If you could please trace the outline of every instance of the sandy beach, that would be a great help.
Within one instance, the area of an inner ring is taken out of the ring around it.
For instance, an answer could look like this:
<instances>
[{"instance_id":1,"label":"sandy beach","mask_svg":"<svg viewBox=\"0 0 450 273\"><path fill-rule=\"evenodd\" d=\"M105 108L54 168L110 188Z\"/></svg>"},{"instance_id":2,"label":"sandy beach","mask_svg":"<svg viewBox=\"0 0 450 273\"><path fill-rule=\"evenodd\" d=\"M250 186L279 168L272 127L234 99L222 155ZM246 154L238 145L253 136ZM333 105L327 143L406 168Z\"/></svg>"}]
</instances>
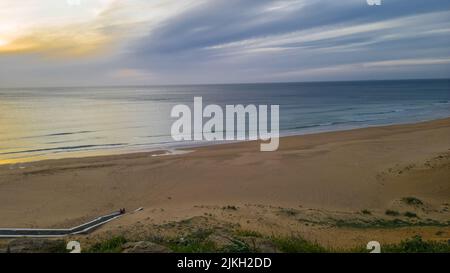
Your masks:
<instances>
[{"instance_id":1,"label":"sandy beach","mask_svg":"<svg viewBox=\"0 0 450 273\"><path fill-rule=\"evenodd\" d=\"M414 124L386 126L298 136L283 137L277 152L259 152L259 141L194 148L188 153L177 155L161 155L164 151L158 152L53 160L0 166L0 227L68 227L121 208L131 211L143 206L143 211L128 214L104 226L89 236L101 236L105 233L124 232L136 233L151 232L155 226L187 219L208 218L210 222L239 224L240 228L255 229L264 233L296 233L328 245L350 246L374 236L383 241L396 241L418 233L428 238L450 239L449 219L450 187L450 118ZM337 220L372 219L391 219L386 210L399 211L399 218L414 222L429 221L445 223L437 227L433 224L390 229L374 228L370 231L334 225ZM418 198L421 204L408 204L406 197ZM408 211L418 216L411 220L401 214ZM333 236L340 236L341 240L333 240ZM202 219L198 225L205 225Z\"/></svg>"}]
</instances>

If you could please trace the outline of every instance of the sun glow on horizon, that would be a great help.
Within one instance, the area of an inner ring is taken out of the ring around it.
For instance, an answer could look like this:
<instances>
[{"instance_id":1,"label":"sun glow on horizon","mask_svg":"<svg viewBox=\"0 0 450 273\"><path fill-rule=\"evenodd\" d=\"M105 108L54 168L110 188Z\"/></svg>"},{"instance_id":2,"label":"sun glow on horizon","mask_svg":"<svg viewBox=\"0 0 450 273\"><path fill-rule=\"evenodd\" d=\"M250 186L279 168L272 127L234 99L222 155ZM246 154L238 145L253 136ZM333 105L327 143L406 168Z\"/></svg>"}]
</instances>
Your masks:
<instances>
[{"instance_id":1,"label":"sun glow on horizon","mask_svg":"<svg viewBox=\"0 0 450 273\"><path fill-rule=\"evenodd\" d=\"M0 54L16 53L42 52L46 52L52 55L78 55L87 54L95 50L110 39L107 39L108 33L104 30L108 25L104 15L112 6L115 0L99 0L81 1L79 6L71 6L65 1L56 0L38 1L34 0L16 1L7 0L0 3ZM114 33L109 36L113 37Z\"/></svg>"},{"instance_id":2,"label":"sun glow on horizon","mask_svg":"<svg viewBox=\"0 0 450 273\"><path fill-rule=\"evenodd\" d=\"M0 47L2 47L8 45L10 42L4 39L1 39L0 37Z\"/></svg>"},{"instance_id":3,"label":"sun glow on horizon","mask_svg":"<svg viewBox=\"0 0 450 273\"><path fill-rule=\"evenodd\" d=\"M154 1L132 0L128 1L108 0L80 0L79 4L74 5L67 1L55 0L26 0L22 1L10 0L3 0L0 4L0 54L36 53L45 53L52 56L77 57L85 55L108 52L107 49L118 45L122 40L147 33L155 25L187 7L194 4L194 1L186 1L182 3L176 0ZM144 30L139 26L145 26Z\"/></svg>"}]
</instances>

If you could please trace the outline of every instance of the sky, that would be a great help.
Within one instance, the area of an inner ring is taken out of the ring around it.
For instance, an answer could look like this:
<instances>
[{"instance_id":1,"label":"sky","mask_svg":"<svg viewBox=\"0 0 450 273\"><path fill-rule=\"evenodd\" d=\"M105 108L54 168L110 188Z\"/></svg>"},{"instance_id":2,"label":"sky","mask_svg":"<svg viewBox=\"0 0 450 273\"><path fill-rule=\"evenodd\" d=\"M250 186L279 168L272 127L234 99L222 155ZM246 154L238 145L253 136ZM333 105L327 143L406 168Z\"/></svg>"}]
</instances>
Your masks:
<instances>
[{"instance_id":1,"label":"sky","mask_svg":"<svg viewBox=\"0 0 450 273\"><path fill-rule=\"evenodd\" d=\"M450 78L450 0L383 0L380 6L371 6L364 0L161 0L0 0L0 87L42 86L143 85L177 84L361 80L431 78Z\"/></svg>"}]
</instances>

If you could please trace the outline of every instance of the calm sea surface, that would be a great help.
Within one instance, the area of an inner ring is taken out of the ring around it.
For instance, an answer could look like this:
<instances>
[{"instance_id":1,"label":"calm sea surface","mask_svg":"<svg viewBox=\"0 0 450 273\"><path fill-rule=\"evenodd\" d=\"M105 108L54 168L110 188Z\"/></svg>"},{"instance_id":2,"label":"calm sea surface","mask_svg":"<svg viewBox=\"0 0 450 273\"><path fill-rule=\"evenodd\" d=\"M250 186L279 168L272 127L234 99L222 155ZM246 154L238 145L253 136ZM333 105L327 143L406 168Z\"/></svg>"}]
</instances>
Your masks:
<instances>
[{"instance_id":1,"label":"calm sea surface","mask_svg":"<svg viewBox=\"0 0 450 273\"><path fill-rule=\"evenodd\" d=\"M282 135L311 133L381 125L406 123L450 117L450 80L413 80L406 81L325 82L319 83L246 84L226 85L120 87L44 88L0 89L0 164L29 161L43 159L166 149L191 144L174 142L170 135L170 129L174 119L169 116L173 106L180 103L192 105L194 96L203 96L203 104L280 104L280 130Z\"/></svg>"}]
</instances>

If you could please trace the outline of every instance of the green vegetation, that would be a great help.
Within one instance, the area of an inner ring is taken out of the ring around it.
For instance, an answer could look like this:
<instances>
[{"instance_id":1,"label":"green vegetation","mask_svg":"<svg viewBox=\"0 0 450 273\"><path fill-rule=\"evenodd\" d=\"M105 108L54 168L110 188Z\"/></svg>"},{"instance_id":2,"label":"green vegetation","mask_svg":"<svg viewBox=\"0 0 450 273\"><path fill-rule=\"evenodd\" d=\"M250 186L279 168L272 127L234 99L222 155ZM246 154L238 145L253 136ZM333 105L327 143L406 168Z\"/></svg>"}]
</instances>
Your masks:
<instances>
[{"instance_id":1,"label":"green vegetation","mask_svg":"<svg viewBox=\"0 0 450 273\"><path fill-rule=\"evenodd\" d=\"M403 227L424 226L448 226L450 223L443 223L433 220L429 219L424 221L419 221L413 222L401 220L396 218L392 220L376 219L372 220L336 220L335 226L339 227L356 228L396 228Z\"/></svg>"},{"instance_id":2,"label":"green vegetation","mask_svg":"<svg viewBox=\"0 0 450 273\"><path fill-rule=\"evenodd\" d=\"M226 246L218 250L218 252L233 253L246 253L255 252L258 250L253 250L245 243L238 240L234 240L233 239L232 244Z\"/></svg>"},{"instance_id":3,"label":"green vegetation","mask_svg":"<svg viewBox=\"0 0 450 273\"><path fill-rule=\"evenodd\" d=\"M313 243L306 240L299 236L292 236L290 237L272 237L271 239L275 244L282 252L289 253L319 253L328 252L330 251L316 243Z\"/></svg>"},{"instance_id":4,"label":"green vegetation","mask_svg":"<svg viewBox=\"0 0 450 273\"><path fill-rule=\"evenodd\" d=\"M287 216L294 216L298 214L298 211L294 210L296 209L286 208L281 208L280 211L280 213L285 214Z\"/></svg>"},{"instance_id":5,"label":"green vegetation","mask_svg":"<svg viewBox=\"0 0 450 273\"><path fill-rule=\"evenodd\" d=\"M211 253L215 252L228 253L246 253L251 252L250 247L245 243L241 241L230 236L230 244L222 247L218 247L215 243L209 240L208 237L214 232L211 230L197 230L197 231L185 237L176 238L166 241L166 243L162 242L161 244L165 245L173 251L180 253ZM254 236L252 234L258 234L255 232L249 232L241 231L240 234L247 234L247 236Z\"/></svg>"},{"instance_id":6,"label":"green vegetation","mask_svg":"<svg viewBox=\"0 0 450 273\"><path fill-rule=\"evenodd\" d=\"M175 252L186 253L206 253L215 252L215 247L214 243L206 239L213 231L205 229L200 229L184 237L175 238L167 241L167 245L171 250Z\"/></svg>"},{"instance_id":7,"label":"green vegetation","mask_svg":"<svg viewBox=\"0 0 450 273\"><path fill-rule=\"evenodd\" d=\"M235 206L233 205L230 205L222 207L223 210L237 210L239 209Z\"/></svg>"},{"instance_id":8,"label":"green vegetation","mask_svg":"<svg viewBox=\"0 0 450 273\"><path fill-rule=\"evenodd\" d=\"M373 220L366 220L368 221L360 220L349 221L341 220L337 220L336 222L336 226L339 227L361 228L391 228L409 226L413 225L412 223L408 222L398 219L390 220L377 219Z\"/></svg>"},{"instance_id":9,"label":"green vegetation","mask_svg":"<svg viewBox=\"0 0 450 273\"><path fill-rule=\"evenodd\" d=\"M116 236L104 241L96 244L89 248L86 252L101 253L114 253L121 252L122 248L122 244L123 245L128 241L122 236Z\"/></svg>"},{"instance_id":10,"label":"green vegetation","mask_svg":"<svg viewBox=\"0 0 450 273\"><path fill-rule=\"evenodd\" d=\"M183 239L180 238L166 241L161 243L171 248L172 251L182 253L210 253L214 252L227 253L241 253L258 252L258 249L252 249L245 243L237 239L233 239L231 244L221 248L217 248L215 244L207 239L212 231L201 231L190 235ZM324 247L315 242L310 242L299 236L278 237L272 236L267 238L269 241L273 242L277 249L285 253L319 253L342 252L359 252L365 253L369 252L364 246L348 249L332 249ZM397 244L387 244L381 246L381 252L386 253L450 253L450 242L442 241L425 241L419 236L415 236L411 238L404 240ZM118 236L97 244L90 248L87 252L120 252L122 245L126 242L125 238Z\"/></svg>"},{"instance_id":11,"label":"green vegetation","mask_svg":"<svg viewBox=\"0 0 450 273\"><path fill-rule=\"evenodd\" d=\"M426 241L425 241L419 236L415 236L411 238L403 241L398 244L390 244L382 247L382 252L393 253L450 253L450 242Z\"/></svg>"},{"instance_id":12,"label":"green vegetation","mask_svg":"<svg viewBox=\"0 0 450 273\"><path fill-rule=\"evenodd\" d=\"M255 237L262 238L263 236L262 234L256 231L246 230L238 230L234 232L236 236L245 237Z\"/></svg>"},{"instance_id":13,"label":"green vegetation","mask_svg":"<svg viewBox=\"0 0 450 273\"><path fill-rule=\"evenodd\" d=\"M179 253L210 253L215 252L215 244L209 241L198 240L188 239L190 240L182 241L172 241L168 242L167 246L173 251Z\"/></svg>"},{"instance_id":14,"label":"green vegetation","mask_svg":"<svg viewBox=\"0 0 450 273\"><path fill-rule=\"evenodd\" d=\"M399 212L398 211L390 210L389 209L385 211L385 214L391 216L398 216L399 214Z\"/></svg>"},{"instance_id":15,"label":"green vegetation","mask_svg":"<svg viewBox=\"0 0 450 273\"><path fill-rule=\"evenodd\" d=\"M368 209L364 209L360 212L363 214L370 215L372 214L371 211L367 210Z\"/></svg>"},{"instance_id":16,"label":"green vegetation","mask_svg":"<svg viewBox=\"0 0 450 273\"><path fill-rule=\"evenodd\" d=\"M330 253L334 252L359 253L369 253L365 245L355 247L348 249L335 249L319 245L317 242L312 242L305 239L298 235L286 236L264 236L256 232L250 231L236 231L231 234L229 233L218 235L213 234L213 230L198 230L185 237L170 238L158 237L149 240L154 241L153 239L157 240L159 244L167 247L174 252L183 253L210 253L214 252L223 253L254 253L262 251L271 251L287 253ZM425 241L419 236L415 236L395 244L381 244L381 253L450 253L450 241ZM128 241L122 236L116 236L98 243L82 252L101 253L108 253L121 252L123 249L123 245ZM211 234L217 237L223 236L229 239L229 244L219 245L209 239ZM62 243L56 247L49 249L45 249L45 252L56 253L67 252L65 249L65 242ZM246 240L251 238L259 240L260 244L257 243L250 247ZM267 248L268 244L271 247Z\"/></svg>"},{"instance_id":17,"label":"green vegetation","mask_svg":"<svg viewBox=\"0 0 450 273\"><path fill-rule=\"evenodd\" d=\"M168 247L175 252L190 253L196 253L205 252L209 253L213 252L228 253L243 253L258 252L260 249L253 249L247 244L237 239L231 239L231 243L223 247L219 248L213 243L207 239L207 236L203 236L199 237L190 235L182 241L178 240L172 240L168 242ZM292 236L288 237L268 237L267 239L272 242L281 252L290 253L313 253L330 252L330 251L316 243L310 242L299 236ZM242 235L253 236L254 232L240 232ZM258 236L262 236L258 232Z\"/></svg>"},{"instance_id":18,"label":"green vegetation","mask_svg":"<svg viewBox=\"0 0 450 273\"><path fill-rule=\"evenodd\" d=\"M442 241L425 241L419 236L415 236L411 238L404 240L397 244L389 244L381 246L381 252L384 253L450 253L450 242ZM308 242L300 237L291 237L287 238L272 238L282 252L291 253L312 253L335 252L368 253L369 251L363 246L350 249L335 249L325 248L315 243Z\"/></svg>"},{"instance_id":19,"label":"green vegetation","mask_svg":"<svg viewBox=\"0 0 450 273\"><path fill-rule=\"evenodd\" d=\"M417 218L418 217L416 213L410 212L406 212L405 211L404 216L411 218Z\"/></svg>"},{"instance_id":20,"label":"green vegetation","mask_svg":"<svg viewBox=\"0 0 450 273\"><path fill-rule=\"evenodd\" d=\"M403 200L402 201L407 204L410 205L423 205L423 202L419 199L415 197L405 197L401 199Z\"/></svg>"}]
</instances>

